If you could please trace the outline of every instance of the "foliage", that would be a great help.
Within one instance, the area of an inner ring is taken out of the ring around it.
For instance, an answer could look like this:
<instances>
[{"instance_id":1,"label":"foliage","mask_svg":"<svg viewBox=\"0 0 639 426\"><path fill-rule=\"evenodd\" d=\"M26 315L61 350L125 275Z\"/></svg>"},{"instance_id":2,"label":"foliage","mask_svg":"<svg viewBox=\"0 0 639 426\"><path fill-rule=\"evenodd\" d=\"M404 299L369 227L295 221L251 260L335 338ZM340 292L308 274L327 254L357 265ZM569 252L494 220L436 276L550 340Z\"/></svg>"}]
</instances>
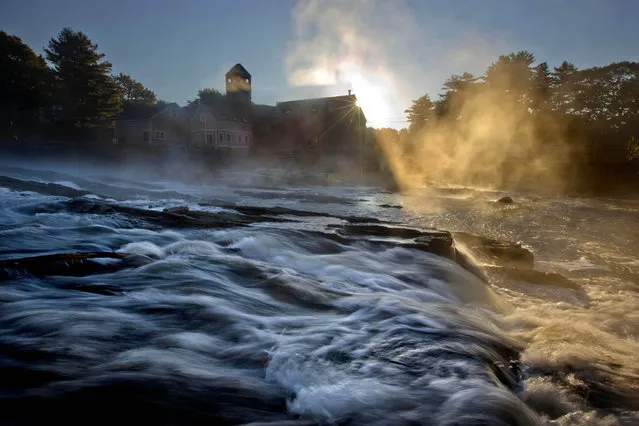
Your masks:
<instances>
[{"instance_id":1,"label":"foliage","mask_svg":"<svg viewBox=\"0 0 639 426\"><path fill-rule=\"evenodd\" d=\"M0 94L0 120L3 132L20 133L21 129L17 128L28 126L37 120L37 107L47 106L50 101L50 73L45 61L19 38L0 31Z\"/></svg>"},{"instance_id":2,"label":"foliage","mask_svg":"<svg viewBox=\"0 0 639 426\"><path fill-rule=\"evenodd\" d=\"M69 28L65 28L58 34L57 38L52 38L45 50L47 60L52 64L55 80L55 94L56 102L61 106L61 111L58 121L73 125L77 127L89 127L103 124L114 117L120 112L122 104L120 92L116 83L110 74L111 64L104 60L104 54L98 52L98 45L94 43L82 32L76 32Z\"/></svg>"},{"instance_id":3,"label":"foliage","mask_svg":"<svg viewBox=\"0 0 639 426\"><path fill-rule=\"evenodd\" d=\"M215 89L209 88L205 88L198 91L197 97L193 100L189 100L187 103L190 107L202 103L210 107L219 105L224 102L225 95Z\"/></svg>"},{"instance_id":4,"label":"foliage","mask_svg":"<svg viewBox=\"0 0 639 426\"><path fill-rule=\"evenodd\" d=\"M144 105L154 105L157 101L157 97L154 92L146 88L139 82L134 79L128 74L121 73L113 77L118 86L125 104Z\"/></svg>"},{"instance_id":5,"label":"foliage","mask_svg":"<svg viewBox=\"0 0 639 426\"><path fill-rule=\"evenodd\" d=\"M410 123L409 131L413 133L417 132L424 128L434 117L434 113L435 105L428 95L424 95L413 101L412 106L405 111L405 112Z\"/></svg>"},{"instance_id":6,"label":"foliage","mask_svg":"<svg viewBox=\"0 0 639 426\"><path fill-rule=\"evenodd\" d=\"M632 137L629 142L628 147L628 158L631 160L639 160L639 139L635 137Z\"/></svg>"}]
</instances>

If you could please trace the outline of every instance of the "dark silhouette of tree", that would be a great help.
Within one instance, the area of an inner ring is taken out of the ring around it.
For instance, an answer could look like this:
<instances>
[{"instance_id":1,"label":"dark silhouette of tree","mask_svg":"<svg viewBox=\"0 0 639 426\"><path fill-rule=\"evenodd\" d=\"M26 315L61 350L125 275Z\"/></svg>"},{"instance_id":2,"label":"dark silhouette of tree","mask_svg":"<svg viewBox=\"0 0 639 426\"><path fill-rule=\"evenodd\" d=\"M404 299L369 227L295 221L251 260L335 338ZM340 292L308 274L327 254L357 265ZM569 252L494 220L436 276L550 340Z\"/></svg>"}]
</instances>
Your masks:
<instances>
[{"instance_id":1,"label":"dark silhouette of tree","mask_svg":"<svg viewBox=\"0 0 639 426\"><path fill-rule=\"evenodd\" d=\"M99 125L103 125L118 114L121 109L122 103L119 90L116 83L110 74L111 64L104 60L104 54L98 52L98 45L94 43L82 32L76 32L69 28L64 28L57 36L49 41L48 47L45 51L47 60L52 64L55 77L55 97L62 110L57 121L79 127L89 127Z\"/></svg>"},{"instance_id":2,"label":"dark silhouette of tree","mask_svg":"<svg viewBox=\"0 0 639 426\"><path fill-rule=\"evenodd\" d=\"M434 113L435 105L430 98L429 95L424 95L413 101L412 106L405 111L409 123L409 132L414 133L420 131L434 118Z\"/></svg>"},{"instance_id":3,"label":"dark silhouette of tree","mask_svg":"<svg viewBox=\"0 0 639 426\"><path fill-rule=\"evenodd\" d=\"M51 78L50 72L44 59L37 54L19 38L0 31L0 112L1 132L11 136L16 137L37 122L38 114L38 108L49 104L50 100Z\"/></svg>"},{"instance_id":4,"label":"dark silhouette of tree","mask_svg":"<svg viewBox=\"0 0 639 426\"><path fill-rule=\"evenodd\" d=\"M458 119L461 113L461 108L466 98L473 93L482 77L476 77L471 73L465 72L460 75L454 74L447 80L446 80L442 86L443 93L440 95L435 107L436 114L440 117L448 116L449 118Z\"/></svg>"},{"instance_id":5,"label":"dark silhouette of tree","mask_svg":"<svg viewBox=\"0 0 639 426\"><path fill-rule=\"evenodd\" d=\"M550 80L551 89L550 96L551 109L561 114L567 115L571 113L571 110L574 106L574 99L575 95L574 86L575 77L578 70L574 65L566 61L565 61L558 67L554 67L554 71L551 73Z\"/></svg>"},{"instance_id":6,"label":"dark silhouette of tree","mask_svg":"<svg viewBox=\"0 0 639 426\"><path fill-rule=\"evenodd\" d=\"M529 108L531 103L530 88L534 73L531 65L535 62L534 54L526 51L521 51L507 55L501 55L496 62L490 65L486 73L485 81L494 94L499 94L504 97L504 102L508 100L516 102L520 104L525 108Z\"/></svg>"},{"instance_id":7,"label":"dark silhouette of tree","mask_svg":"<svg viewBox=\"0 0 639 426\"><path fill-rule=\"evenodd\" d=\"M549 68L546 62L543 62L533 68L533 72L531 86L531 97L532 103L531 108L535 111L546 111L550 107L549 103L551 94L552 78Z\"/></svg>"},{"instance_id":8,"label":"dark silhouette of tree","mask_svg":"<svg viewBox=\"0 0 639 426\"><path fill-rule=\"evenodd\" d=\"M187 101L189 102L186 103L190 106L199 105L197 104L202 103L210 107L219 105L223 103L226 98L224 94L215 89L209 88L205 88L200 90L199 89L196 99Z\"/></svg>"},{"instance_id":9,"label":"dark silhouette of tree","mask_svg":"<svg viewBox=\"0 0 639 426\"><path fill-rule=\"evenodd\" d=\"M139 82L134 79L128 74L121 73L113 77L121 92L123 100L125 104L144 105L154 105L157 101L157 97L154 92L146 88Z\"/></svg>"}]
</instances>

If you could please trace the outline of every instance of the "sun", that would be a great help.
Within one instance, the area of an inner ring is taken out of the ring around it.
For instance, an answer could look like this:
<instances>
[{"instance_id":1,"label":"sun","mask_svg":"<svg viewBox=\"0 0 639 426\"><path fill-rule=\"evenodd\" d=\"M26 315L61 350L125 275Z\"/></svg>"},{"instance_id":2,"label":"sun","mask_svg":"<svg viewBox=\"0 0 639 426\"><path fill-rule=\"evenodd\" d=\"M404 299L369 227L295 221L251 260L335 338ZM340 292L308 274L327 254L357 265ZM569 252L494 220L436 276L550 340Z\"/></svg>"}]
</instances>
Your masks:
<instances>
[{"instance_id":1,"label":"sun","mask_svg":"<svg viewBox=\"0 0 639 426\"><path fill-rule=\"evenodd\" d=\"M385 127L389 124L390 110L386 88L382 81L366 74L360 70L354 68L348 70L345 76L351 83L354 92L357 98L356 105L362 109L368 121L372 127Z\"/></svg>"}]
</instances>

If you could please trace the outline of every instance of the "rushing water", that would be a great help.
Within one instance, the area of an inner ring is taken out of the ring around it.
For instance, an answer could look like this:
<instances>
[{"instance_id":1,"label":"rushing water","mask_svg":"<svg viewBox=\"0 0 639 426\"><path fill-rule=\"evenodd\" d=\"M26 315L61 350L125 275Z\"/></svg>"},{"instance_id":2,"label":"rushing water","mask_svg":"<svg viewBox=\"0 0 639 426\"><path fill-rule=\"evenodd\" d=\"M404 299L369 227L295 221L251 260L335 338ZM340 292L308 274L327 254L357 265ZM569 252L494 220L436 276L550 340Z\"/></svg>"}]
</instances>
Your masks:
<instances>
[{"instance_id":1,"label":"rushing water","mask_svg":"<svg viewBox=\"0 0 639 426\"><path fill-rule=\"evenodd\" d=\"M255 206L281 206L330 214L374 217L409 225L470 232L520 242L534 252L537 270L560 272L578 284L574 289L495 278L487 284L448 259L416 250L373 246L364 242L346 246L312 232L340 220L329 217L300 218L284 223L263 222L239 228L166 228L123 214L72 213L64 208L66 198L0 188L0 260L53 253L108 251L136 254L144 262L110 273L76 277L25 275L0 283L0 424L24 424L117 422L127 424L272 424L417 425L639 424L639 260L639 202L632 200L547 198L514 193L515 205L494 204L503 193L462 188L425 188L398 195L363 187L237 187L249 174L240 173L202 184L139 179L102 170L66 171L2 166L0 175L59 184L89 191L118 204L153 209L186 205L195 210L220 211L224 209L198 206L197 200L215 199ZM75 289L99 285L123 289L123 294L101 295ZM380 208L380 204L402 204L404 209Z\"/></svg>"}]
</instances>

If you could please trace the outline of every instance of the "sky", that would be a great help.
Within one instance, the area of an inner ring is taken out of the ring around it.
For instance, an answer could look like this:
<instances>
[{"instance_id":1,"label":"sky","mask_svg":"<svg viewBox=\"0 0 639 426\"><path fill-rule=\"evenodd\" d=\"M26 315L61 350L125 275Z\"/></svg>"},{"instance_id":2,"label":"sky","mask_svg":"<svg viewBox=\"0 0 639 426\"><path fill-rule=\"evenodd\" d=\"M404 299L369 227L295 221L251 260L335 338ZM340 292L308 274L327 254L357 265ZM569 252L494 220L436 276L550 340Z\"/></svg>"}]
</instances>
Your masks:
<instances>
[{"instance_id":1,"label":"sky","mask_svg":"<svg viewBox=\"0 0 639 426\"><path fill-rule=\"evenodd\" d=\"M624 60L639 61L639 0L226 0L128 0L94 1L84 0L1 0L0 30L18 36L39 54L64 26L85 32L113 65L113 73L125 72L157 93L160 99L184 104L206 86L224 90L224 73L236 63L242 63L253 76L253 101L273 105L277 101L309 97L345 94L349 88L355 92L371 126L403 127L406 123L403 111L418 97L426 93L436 98L444 81L452 74L466 71L481 75L498 55L527 49L540 61L556 67L565 59L582 68Z\"/></svg>"}]
</instances>

